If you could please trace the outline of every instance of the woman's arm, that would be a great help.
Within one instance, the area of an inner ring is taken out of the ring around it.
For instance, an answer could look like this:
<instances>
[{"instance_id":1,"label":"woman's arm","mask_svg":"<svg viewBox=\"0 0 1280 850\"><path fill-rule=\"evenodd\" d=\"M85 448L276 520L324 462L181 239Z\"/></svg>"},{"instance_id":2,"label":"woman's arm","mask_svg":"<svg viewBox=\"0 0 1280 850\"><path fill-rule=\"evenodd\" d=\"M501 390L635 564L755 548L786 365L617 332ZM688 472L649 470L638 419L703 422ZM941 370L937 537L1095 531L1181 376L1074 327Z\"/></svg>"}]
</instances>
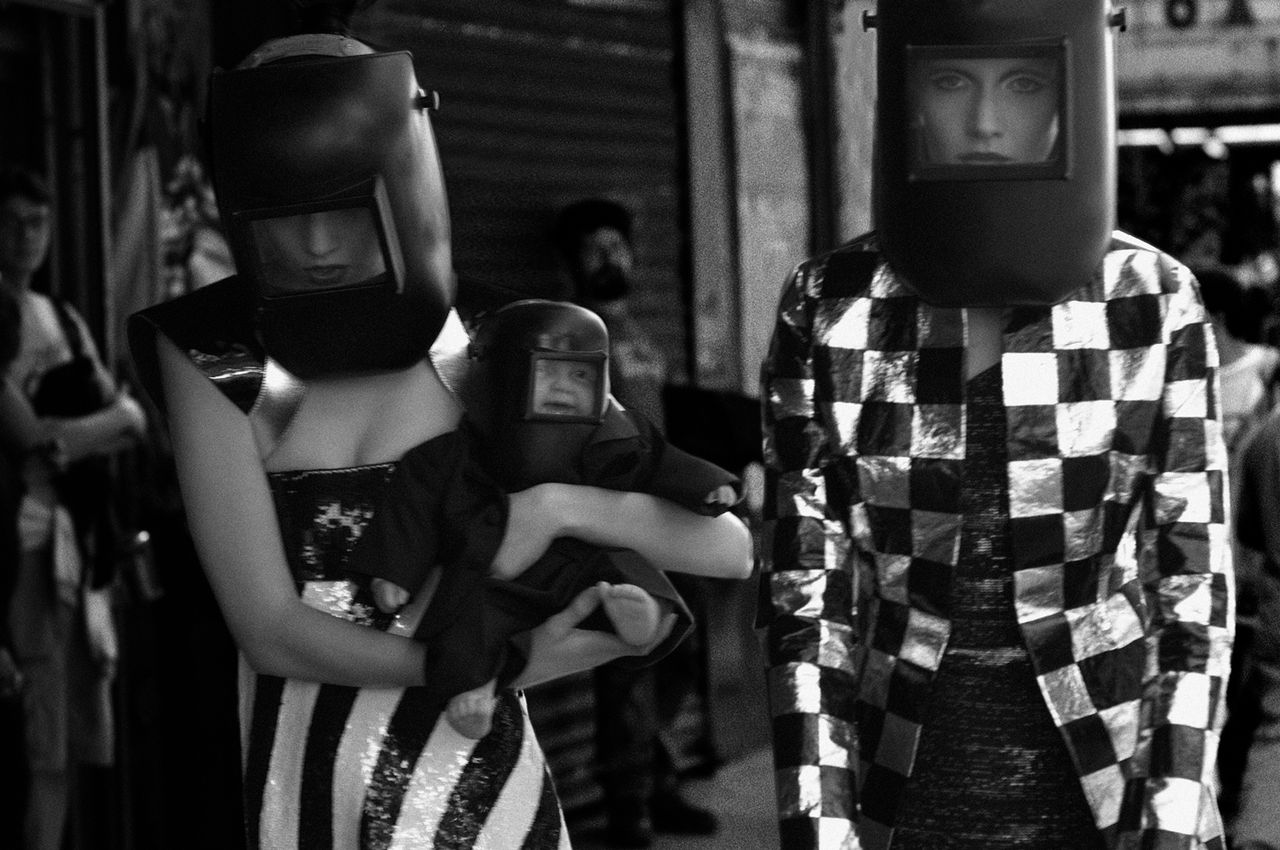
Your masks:
<instances>
[{"instance_id":1,"label":"woman's arm","mask_svg":"<svg viewBox=\"0 0 1280 850\"><path fill-rule=\"evenodd\" d=\"M293 678L364 687L413 686L423 684L424 646L413 640L350 623L309 607L297 596L279 533L274 505L248 419L206 379L167 338L156 338L177 469L193 540L232 635L251 666L259 672ZM582 618L571 610L534 630L530 661L518 684L526 685L593 666L632 651L619 641L601 641L571 627Z\"/></svg>"},{"instance_id":2,"label":"woman's arm","mask_svg":"<svg viewBox=\"0 0 1280 850\"><path fill-rule=\"evenodd\" d=\"M701 516L666 500L646 494L575 485L542 484L511 495L507 531L494 559L493 572L502 579L518 576L541 555L556 537L571 537L600 546L631 549L661 569L710 577L746 579L752 570L752 546L748 529L736 516L726 513L716 517Z\"/></svg>"},{"instance_id":3,"label":"woman's arm","mask_svg":"<svg viewBox=\"0 0 1280 850\"><path fill-rule=\"evenodd\" d=\"M15 455L24 455L48 439L48 435L40 420L33 412L28 401L11 381L0 377L0 448Z\"/></svg>"},{"instance_id":4,"label":"woman's arm","mask_svg":"<svg viewBox=\"0 0 1280 850\"><path fill-rule=\"evenodd\" d=\"M102 410L86 416L70 418L37 416L27 399L8 382L4 382L0 397L0 443L10 450L22 452L57 440L63 461L72 462L92 455L109 454L128 447L144 436L146 425L145 415L140 405L129 396L122 394L110 405Z\"/></svg>"},{"instance_id":5,"label":"woman's arm","mask_svg":"<svg viewBox=\"0 0 1280 850\"><path fill-rule=\"evenodd\" d=\"M275 507L247 417L217 390L166 337L157 336L158 356L177 471L193 541L231 633L250 665L260 673L353 686L406 686L422 684L423 648L416 642L344 621L308 606L297 595L279 533Z\"/></svg>"},{"instance_id":6,"label":"woman's arm","mask_svg":"<svg viewBox=\"0 0 1280 850\"><path fill-rule=\"evenodd\" d=\"M146 418L140 404L127 394L120 393L110 405L97 412L82 417L66 418L50 417L39 420L46 435L59 441L67 461L74 461L93 455L110 454L129 447L143 437L146 431Z\"/></svg>"},{"instance_id":7,"label":"woman's arm","mask_svg":"<svg viewBox=\"0 0 1280 850\"><path fill-rule=\"evenodd\" d=\"M146 417L139 403L124 392L117 392L114 402L101 410L83 417L39 417L28 399L13 382L0 380L0 445L11 451L26 453L39 446L58 441L61 461L71 462L96 454L109 454L132 445L146 434ZM102 365L87 329L73 312L73 320L80 326L80 335L86 354L94 363L103 380L111 385L111 378Z\"/></svg>"}]
</instances>

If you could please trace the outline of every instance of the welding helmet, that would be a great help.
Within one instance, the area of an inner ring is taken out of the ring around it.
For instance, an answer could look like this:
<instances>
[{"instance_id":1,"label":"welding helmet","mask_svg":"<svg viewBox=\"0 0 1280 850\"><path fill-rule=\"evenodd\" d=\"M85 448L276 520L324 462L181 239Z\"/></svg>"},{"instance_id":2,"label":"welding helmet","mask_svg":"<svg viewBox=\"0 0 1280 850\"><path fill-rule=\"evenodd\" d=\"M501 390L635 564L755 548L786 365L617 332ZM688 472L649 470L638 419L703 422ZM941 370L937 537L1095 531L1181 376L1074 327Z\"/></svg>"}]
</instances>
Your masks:
<instances>
[{"instance_id":1,"label":"welding helmet","mask_svg":"<svg viewBox=\"0 0 1280 850\"><path fill-rule=\"evenodd\" d=\"M354 371L405 368L425 356L449 313L454 295L448 212L440 163L427 112L437 101L420 90L408 52L378 53L358 41L338 35L312 34L269 41L234 70L215 72L211 78L209 119L213 176L220 209L239 274L250 280L257 302L258 332L266 353L301 379Z\"/></svg>"},{"instance_id":2,"label":"welding helmet","mask_svg":"<svg viewBox=\"0 0 1280 850\"><path fill-rule=\"evenodd\" d=\"M600 425L609 401L608 370L608 333L602 320L593 312L572 303L528 298L509 304L478 320L472 343L473 368L468 385L467 413L485 438L487 464L511 491L546 482L576 483L579 459L591 433Z\"/></svg>"},{"instance_id":3,"label":"welding helmet","mask_svg":"<svg viewBox=\"0 0 1280 850\"><path fill-rule=\"evenodd\" d=\"M1114 71L1111 28L1123 18L1103 0L885 0L868 19L876 31L878 97L873 195L877 231L886 261L923 299L941 306L1050 305L1089 282L1099 267L1114 228L1116 171Z\"/></svg>"}]
</instances>

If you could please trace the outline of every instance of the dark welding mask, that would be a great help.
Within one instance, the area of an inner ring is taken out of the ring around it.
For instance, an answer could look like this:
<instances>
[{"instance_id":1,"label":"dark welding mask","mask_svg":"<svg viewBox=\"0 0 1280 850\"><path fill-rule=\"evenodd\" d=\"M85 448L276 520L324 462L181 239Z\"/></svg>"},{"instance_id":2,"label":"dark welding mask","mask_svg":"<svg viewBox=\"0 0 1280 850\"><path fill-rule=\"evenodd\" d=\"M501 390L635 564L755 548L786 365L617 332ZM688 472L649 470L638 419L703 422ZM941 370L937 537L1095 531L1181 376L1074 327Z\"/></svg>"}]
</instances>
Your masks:
<instances>
[{"instance_id":1,"label":"dark welding mask","mask_svg":"<svg viewBox=\"0 0 1280 850\"><path fill-rule=\"evenodd\" d=\"M235 70L213 74L210 92L210 123L214 184L238 272L251 282L257 298L258 331L266 353L301 379L355 371L404 368L424 357L448 315L455 296L447 205L438 154L426 111L436 102L419 88L408 52L376 53L358 41L335 35L304 35L268 42Z\"/></svg>"},{"instance_id":2,"label":"dark welding mask","mask_svg":"<svg viewBox=\"0 0 1280 850\"><path fill-rule=\"evenodd\" d=\"M1111 26L1121 18L1102 0L884 0L871 18L877 33L878 102L874 192L876 227L887 263L925 300L943 306L1050 305L1087 283L1099 267L1114 225L1116 165L1114 79Z\"/></svg>"},{"instance_id":3,"label":"dark welding mask","mask_svg":"<svg viewBox=\"0 0 1280 850\"><path fill-rule=\"evenodd\" d=\"M532 299L512 302L478 321L472 343L473 369L468 383L467 412L486 440L486 462L508 488L516 490L548 481L574 484L583 447L602 420L608 404L608 333L602 320L593 312L572 303Z\"/></svg>"}]
</instances>

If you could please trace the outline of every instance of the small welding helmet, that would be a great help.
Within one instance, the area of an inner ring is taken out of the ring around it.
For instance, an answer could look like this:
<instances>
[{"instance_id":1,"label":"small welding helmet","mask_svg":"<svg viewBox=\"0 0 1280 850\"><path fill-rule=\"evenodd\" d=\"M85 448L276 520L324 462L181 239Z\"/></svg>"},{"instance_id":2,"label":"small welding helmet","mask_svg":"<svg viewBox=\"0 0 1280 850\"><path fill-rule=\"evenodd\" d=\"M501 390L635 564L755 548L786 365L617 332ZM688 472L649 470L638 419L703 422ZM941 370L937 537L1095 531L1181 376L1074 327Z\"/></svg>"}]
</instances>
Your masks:
<instances>
[{"instance_id":1,"label":"small welding helmet","mask_svg":"<svg viewBox=\"0 0 1280 850\"><path fill-rule=\"evenodd\" d=\"M608 358L608 333L602 320L591 311L570 303L528 298L505 306L478 321L472 344L473 366L466 399L468 414L486 439L486 452L508 486L515 489L549 481L572 482L576 477L580 455L592 431L600 424L609 403Z\"/></svg>"}]
</instances>

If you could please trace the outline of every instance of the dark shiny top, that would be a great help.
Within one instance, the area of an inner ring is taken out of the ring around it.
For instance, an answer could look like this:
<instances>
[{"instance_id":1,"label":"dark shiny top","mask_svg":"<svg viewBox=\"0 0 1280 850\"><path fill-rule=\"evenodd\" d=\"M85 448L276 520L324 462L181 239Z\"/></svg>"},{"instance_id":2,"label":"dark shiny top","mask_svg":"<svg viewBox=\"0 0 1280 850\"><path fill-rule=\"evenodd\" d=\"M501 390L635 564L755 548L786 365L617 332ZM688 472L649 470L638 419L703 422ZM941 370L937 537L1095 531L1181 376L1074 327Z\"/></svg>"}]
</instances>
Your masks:
<instances>
[{"instance_id":1,"label":"dark shiny top","mask_svg":"<svg viewBox=\"0 0 1280 850\"><path fill-rule=\"evenodd\" d=\"M269 477L292 574L296 582L345 579L350 553L373 514L376 501L396 465L389 463L332 470L312 470L270 473Z\"/></svg>"},{"instance_id":2,"label":"dark shiny top","mask_svg":"<svg viewBox=\"0 0 1280 850\"><path fill-rule=\"evenodd\" d=\"M927 849L1008 847L1045 848L1087 848L1103 846L1060 733L1047 710L1016 620L1008 532L1008 488L1005 479L1005 411L1001 401L1001 371L997 364L968 383L965 455L960 497L963 514L960 555L952 585L953 633L932 688L914 771L905 788L899 822L892 847Z\"/></svg>"}]
</instances>

